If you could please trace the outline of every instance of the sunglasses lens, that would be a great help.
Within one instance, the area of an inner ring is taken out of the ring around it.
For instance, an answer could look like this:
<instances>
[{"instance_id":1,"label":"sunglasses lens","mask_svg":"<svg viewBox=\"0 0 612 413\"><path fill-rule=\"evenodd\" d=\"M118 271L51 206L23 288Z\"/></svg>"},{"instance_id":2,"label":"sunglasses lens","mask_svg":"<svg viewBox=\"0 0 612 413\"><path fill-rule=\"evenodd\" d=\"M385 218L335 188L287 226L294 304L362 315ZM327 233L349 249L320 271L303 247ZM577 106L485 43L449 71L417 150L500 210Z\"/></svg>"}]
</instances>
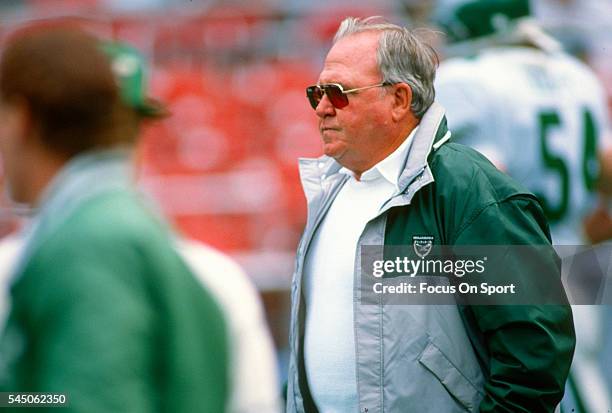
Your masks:
<instances>
[{"instance_id":1,"label":"sunglasses lens","mask_svg":"<svg viewBox=\"0 0 612 413\"><path fill-rule=\"evenodd\" d=\"M316 86L311 86L306 89L306 92L309 102L313 109L317 109L316 108L322 98L324 92L323 91L320 87Z\"/></svg>"},{"instance_id":2,"label":"sunglasses lens","mask_svg":"<svg viewBox=\"0 0 612 413\"><path fill-rule=\"evenodd\" d=\"M306 90L306 92L309 102L313 109L316 109L324 94L326 94L332 105L336 108L340 109L346 107L349 103L347 95L343 93L342 89L339 86L331 84L332 85L314 86L309 86Z\"/></svg>"},{"instance_id":3,"label":"sunglasses lens","mask_svg":"<svg viewBox=\"0 0 612 413\"><path fill-rule=\"evenodd\" d=\"M334 107L340 109L348 105L348 95L344 94L341 88L336 85L325 85L325 91L330 101Z\"/></svg>"}]
</instances>

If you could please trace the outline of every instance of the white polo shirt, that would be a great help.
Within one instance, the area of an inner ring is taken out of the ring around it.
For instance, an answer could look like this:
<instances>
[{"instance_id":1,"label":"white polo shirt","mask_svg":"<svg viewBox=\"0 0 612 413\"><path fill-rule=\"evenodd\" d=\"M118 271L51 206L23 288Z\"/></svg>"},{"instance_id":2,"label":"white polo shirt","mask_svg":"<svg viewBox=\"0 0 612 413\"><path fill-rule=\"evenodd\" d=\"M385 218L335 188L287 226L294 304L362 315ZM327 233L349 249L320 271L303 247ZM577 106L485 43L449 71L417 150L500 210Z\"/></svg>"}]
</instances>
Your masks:
<instances>
[{"instance_id":1,"label":"white polo shirt","mask_svg":"<svg viewBox=\"0 0 612 413\"><path fill-rule=\"evenodd\" d=\"M305 365L309 386L314 400L321 413L358 412L354 326L354 262L359 238L367 222L376 216L386 201L399 192L398 180L418 126L392 154L361 175L360 180L355 179L354 174L344 167L338 172L348 174L349 178L341 189L315 234L311 243L304 267L306 314L304 349Z\"/></svg>"}]
</instances>

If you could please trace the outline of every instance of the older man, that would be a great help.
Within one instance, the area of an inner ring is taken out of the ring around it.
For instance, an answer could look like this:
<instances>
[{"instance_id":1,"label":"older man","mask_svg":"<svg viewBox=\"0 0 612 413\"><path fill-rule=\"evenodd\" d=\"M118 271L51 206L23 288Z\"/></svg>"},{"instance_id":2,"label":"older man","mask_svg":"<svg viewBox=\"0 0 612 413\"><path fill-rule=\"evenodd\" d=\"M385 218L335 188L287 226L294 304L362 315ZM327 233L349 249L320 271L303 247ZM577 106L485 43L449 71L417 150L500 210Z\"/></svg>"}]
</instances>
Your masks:
<instances>
[{"instance_id":1,"label":"older man","mask_svg":"<svg viewBox=\"0 0 612 413\"><path fill-rule=\"evenodd\" d=\"M406 245L423 236L437 245L551 245L548 227L536 198L492 166L483 156L466 147L450 142L443 108L434 103L433 83L437 61L435 52L407 29L373 19L346 18L340 26L316 85L306 89L310 104L317 113L325 156L318 159L301 161L301 175L308 204L308 222L300 244L292 288L291 354L288 389L288 412L460 412L465 411L552 412L561 398L575 343L570 307L564 305L486 306L429 305L411 306L361 303L360 296L360 252L363 245ZM541 257L543 266L557 267L554 256ZM561 281L552 277L545 282L558 287ZM520 262L505 262L520 269Z\"/></svg>"},{"instance_id":2,"label":"older man","mask_svg":"<svg viewBox=\"0 0 612 413\"><path fill-rule=\"evenodd\" d=\"M174 248L171 231L132 188L130 154L124 149L136 137L128 120L132 114L121 101L108 58L101 49L98 40L74 28L42 26L25 29L14 36L5 47L0 66L0 140L3 164L13 199L36 207L38 213L25 232L25 242L12 275L11 308L0 343L0 389L4 392L32 392L61 393L67 396L70 412L192 412L197 411L220 412L226 409L228 390L228 338L226 322L215 298L198 282Z\"/></svg>"}]
</instances>

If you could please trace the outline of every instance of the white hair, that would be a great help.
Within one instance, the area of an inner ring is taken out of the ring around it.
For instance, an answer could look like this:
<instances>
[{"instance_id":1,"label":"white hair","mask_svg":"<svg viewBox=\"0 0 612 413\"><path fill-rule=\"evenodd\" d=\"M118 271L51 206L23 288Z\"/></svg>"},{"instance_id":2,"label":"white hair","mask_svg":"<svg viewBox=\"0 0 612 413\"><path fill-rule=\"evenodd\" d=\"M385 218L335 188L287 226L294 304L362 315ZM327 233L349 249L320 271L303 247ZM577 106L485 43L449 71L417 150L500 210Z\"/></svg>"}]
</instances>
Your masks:
<instances>
[{"instance_id":1,"label":"white hair","mask_svg":"<svg viewBox=\"0 0 612 413\"><path fill-rule=\"evenodd\" d=\"M388 22L375 15L364 19L352 17L348 17L342 21L334 37L334 43L341 39L357 33L372 31L381 31L377 52L377 60L379 69L382 75L382 81L389 83L405 83L409 85L412 91L412 99L411 108L412 112L417 118L421 118L425 112L434 101L435 93L434 86L435 72L439 62L437 54L431 46L420 39L409 29Z\"/></svg>"}]
</instances>

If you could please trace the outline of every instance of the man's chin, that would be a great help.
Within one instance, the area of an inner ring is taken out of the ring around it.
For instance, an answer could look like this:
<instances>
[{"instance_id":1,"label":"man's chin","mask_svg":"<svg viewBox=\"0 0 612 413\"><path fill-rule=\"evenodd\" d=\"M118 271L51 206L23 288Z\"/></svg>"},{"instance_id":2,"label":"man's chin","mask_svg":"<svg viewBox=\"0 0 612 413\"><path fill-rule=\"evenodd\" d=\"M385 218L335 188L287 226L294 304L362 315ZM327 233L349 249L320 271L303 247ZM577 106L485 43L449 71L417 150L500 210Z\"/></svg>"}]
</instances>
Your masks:
<instances>
[{"instance_id":1,"label":"man's chin","mask_svg":"<svg viewBox=\"0 0 612 413\"><path fill-rule=\"evenodd\" d=\"M337 160L341 159L345 153L346 149L344 148L339 148L338 146L332 145L324 144L323 151L324 154Z\"/></svg>"}]
</instances>

